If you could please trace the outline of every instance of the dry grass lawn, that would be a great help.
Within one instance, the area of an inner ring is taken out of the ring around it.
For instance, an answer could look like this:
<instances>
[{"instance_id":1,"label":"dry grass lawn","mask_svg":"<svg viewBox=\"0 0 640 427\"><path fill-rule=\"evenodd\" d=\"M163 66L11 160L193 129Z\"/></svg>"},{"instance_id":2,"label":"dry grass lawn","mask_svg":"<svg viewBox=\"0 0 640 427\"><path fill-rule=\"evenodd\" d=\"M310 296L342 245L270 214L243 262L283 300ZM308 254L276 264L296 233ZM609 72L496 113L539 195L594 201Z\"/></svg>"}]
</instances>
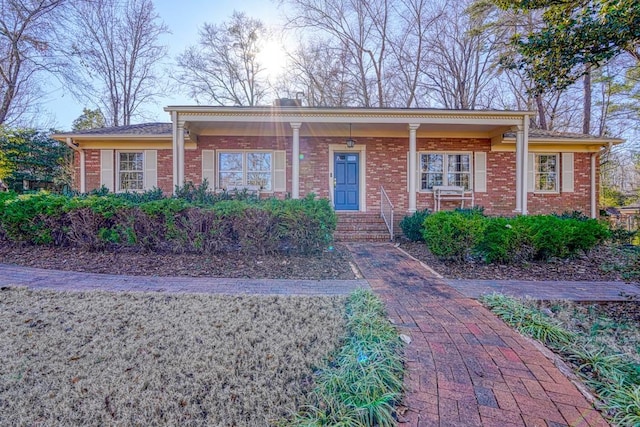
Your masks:
<instances>
[{"instance_id":1,"label":"dry grass lawn","mask_svg":"<svg viewBox=\"0 0 640 427\"><path fill-rule=\"evenodd\" d=\"M183 425L266 426L297 411L312 385L312 369L336 348L344 331L344 297L281 297L99 293L60 293L11 288L0 291L0 425Z\"/></svg>"}]
</instances>

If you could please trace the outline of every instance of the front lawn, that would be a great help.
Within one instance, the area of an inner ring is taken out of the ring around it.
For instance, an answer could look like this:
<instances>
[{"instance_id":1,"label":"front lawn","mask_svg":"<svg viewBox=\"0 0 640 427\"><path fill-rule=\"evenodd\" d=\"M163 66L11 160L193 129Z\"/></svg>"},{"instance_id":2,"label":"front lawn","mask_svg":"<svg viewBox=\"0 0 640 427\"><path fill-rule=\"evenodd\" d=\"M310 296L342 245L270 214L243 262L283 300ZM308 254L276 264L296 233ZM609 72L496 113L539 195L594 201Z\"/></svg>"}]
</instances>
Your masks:
<instances>
[{"instance_id":1,"label":"front lawn","mask_svg":"<svg viewBox=\"0 0 640 427\"><path fill-rule=\"evenodd\" d=\"M98 293L61 293L5 288L0 295L0 425L269 425L297 413L313 387L313 369L338 347L345 332L345 297L280 297Z\"/></svg>"}]
</instances>

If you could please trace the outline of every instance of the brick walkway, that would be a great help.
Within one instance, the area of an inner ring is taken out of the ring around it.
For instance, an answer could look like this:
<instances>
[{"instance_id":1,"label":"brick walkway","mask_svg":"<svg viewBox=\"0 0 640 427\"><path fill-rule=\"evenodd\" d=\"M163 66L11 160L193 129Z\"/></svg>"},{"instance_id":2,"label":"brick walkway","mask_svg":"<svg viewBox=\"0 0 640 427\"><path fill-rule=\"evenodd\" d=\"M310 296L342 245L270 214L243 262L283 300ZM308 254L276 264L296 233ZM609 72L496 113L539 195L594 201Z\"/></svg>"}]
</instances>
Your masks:
<instances>
[{"instance_id":1,"label":"brick walkway","mask_svg":"<svg viewBox=\"0 0 640 427\"><path fill-rule=\"evenodd\" d=\"M555 281L531 281L509 280L462 280L444 279L443 282L453 287L467 297L476 298L488 293L496 292L516 297L529 297L540 300L552 300L563 299L575 301L623 301L640 298L640 288L634 284L619 282L592 282L570 281L559 282Z\"/></svg>"},{"instance_id":2,"label":"brick walkway","mask_svg":"<svg viewBox=\"0 0 640 427\"><path fill-rule=\"evenodd\" d=\"M358 288L370 288L366 280L280 280L262 279L258 280L223 278L202 278L112 275L49 270L4 264L0 264L0 286L26 286L32 289L46 289L62 291L88 291L92 290L115 291L184 293L242 294L279 295L346 295Z\"/></svg>"},{"instance_id":3,"label":"brick walkway","mask_svg":"<svg viewBox=\"0 0 640 427\"><path fill-rule=\"evenodd\" d=\"M408 370L405 382L407 392L405 403L408 407L400 426L608 426L608 424L559 369L528 339L514 331L474 300L467 298L431 274L416 261L409 258L389 244L352 244L348 245L358 266L373 289L385 302L390 315L402 332L410 336L413 341L407 347L406 357Z\"/></svg>"}]
</instances>

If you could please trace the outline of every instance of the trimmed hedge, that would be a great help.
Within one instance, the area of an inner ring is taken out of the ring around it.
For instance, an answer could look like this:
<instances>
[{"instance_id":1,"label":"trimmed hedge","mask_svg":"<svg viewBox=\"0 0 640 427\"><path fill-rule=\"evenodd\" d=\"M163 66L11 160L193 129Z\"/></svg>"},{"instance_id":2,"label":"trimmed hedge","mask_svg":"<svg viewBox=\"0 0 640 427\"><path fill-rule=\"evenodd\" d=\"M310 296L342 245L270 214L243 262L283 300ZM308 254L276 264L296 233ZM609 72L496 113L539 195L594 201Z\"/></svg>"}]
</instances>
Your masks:
<instances>
[{"instance_id":1,"label":"trimmed hedge","mask_svg":"<svg viewBox=\"0 0 640 427\"><path fill-rule=\"evenodd\" d=\"M317 199L312 195L300 200L258 200L252 199L232 200L219 200L207 205L200 200L193 202L181 198L131 197L111 194L105 195L65 196L42 193L19 195L6 193L0 197L0 239L38 244L69 245L92 250L128 248L158 251L208 253L231 251L260 254L277 252L296 253L319 252L332 243L336 222L335 213L326 199Z\"/></svg>"},{"instance_id":2,"label":"trimmed hedge","mask_svg":"<svg viewBox=\"0 0 640 427\"><path fill-rule=\"evenodd\" d=\"M488 263L525 262L531 260L547 260L553 258L568 258L582 251L587 251L607 239L610 235L608 228L596 220L573 214L560 216L550 215L517 216L512 218L500 217L486 217L479 211L463 211L443 212L428 215L423 224L423 237L430 250L436 257L446 260L460 260L472 257L478 258Z\"/></svg>"}]
</instances>

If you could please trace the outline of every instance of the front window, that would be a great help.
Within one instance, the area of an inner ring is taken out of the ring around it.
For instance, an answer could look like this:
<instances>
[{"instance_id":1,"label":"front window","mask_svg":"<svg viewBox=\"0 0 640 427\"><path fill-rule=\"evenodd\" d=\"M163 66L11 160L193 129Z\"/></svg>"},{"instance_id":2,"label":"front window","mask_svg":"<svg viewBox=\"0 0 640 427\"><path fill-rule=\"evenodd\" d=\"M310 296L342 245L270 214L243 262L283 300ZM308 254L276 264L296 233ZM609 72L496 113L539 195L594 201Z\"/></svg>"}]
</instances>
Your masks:
<instances>
[{"instance_id":1,"label":"front window","mask_svg":"<svg viewBox=\"0 0 640 427\"><path fill-rule=\"evenodd\" d=\"M546 192L556 192L558 187L558 173L557 175L558 158L558 154L535 154L535 191Z\"/></svg>"},{"instance_id":2,"label":"front window","mask_svg":"<svg viewBox=\"0 0 640 427\"><path fill-rule=\"evenodd\" d=\"M143 177L144 169L143 152L120 152L118 158L118 187L120 191L134 191L143 190L144 182Z\"/></svg>"},{"instance_id":3,"label":"front window","mask_svg":"<svg viewBox=\"0 0 640 427\"><path fill-rule=\"evenodd\" d=\"M273 156L272 152L263 152L250 151L246 152L220 152L218 158L219 181L218 186L221 188L231 188L247 186L257 186L264 190L268 191L272 190L273 166Z\"/></svg>"},{"instance_id":4,"label":"front window","mask_svg":"<svg viewBox=\"0 0 640 427\"><path fill-rule=\"evenodd\" d=\"M434 186L458 186L463 187L468 191L471 187L471 158L470 154L447 153L421 153L420 158L421 186L421 190L432 190Z\"/></svg>"}]
</instances>

